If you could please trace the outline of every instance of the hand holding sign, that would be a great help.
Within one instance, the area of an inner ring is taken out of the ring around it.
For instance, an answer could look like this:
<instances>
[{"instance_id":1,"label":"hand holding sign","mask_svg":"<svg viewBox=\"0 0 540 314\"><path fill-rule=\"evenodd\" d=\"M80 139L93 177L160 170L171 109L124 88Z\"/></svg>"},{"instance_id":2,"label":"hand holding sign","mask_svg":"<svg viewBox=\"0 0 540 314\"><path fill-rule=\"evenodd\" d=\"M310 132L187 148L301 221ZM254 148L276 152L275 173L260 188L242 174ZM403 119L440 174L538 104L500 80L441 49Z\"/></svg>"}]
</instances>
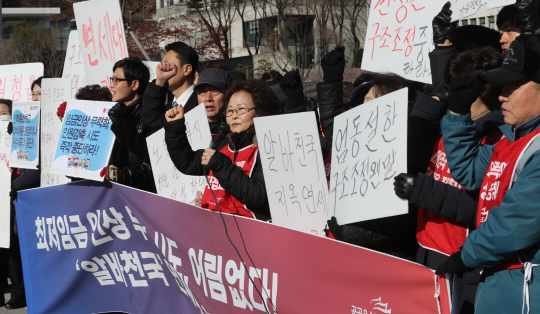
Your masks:
<instances>
[{"instance_id":1,"label":"hand holding sign","mask_svg":"<svg viewBox=\"0 0 540 314\"><path fill-rule=\"evenodd\" d=\"M182 106L178 106L168 110L165 114L166 121L169 122L180 119L184 118L184 109Z\"/></svg>"}]
</instances>

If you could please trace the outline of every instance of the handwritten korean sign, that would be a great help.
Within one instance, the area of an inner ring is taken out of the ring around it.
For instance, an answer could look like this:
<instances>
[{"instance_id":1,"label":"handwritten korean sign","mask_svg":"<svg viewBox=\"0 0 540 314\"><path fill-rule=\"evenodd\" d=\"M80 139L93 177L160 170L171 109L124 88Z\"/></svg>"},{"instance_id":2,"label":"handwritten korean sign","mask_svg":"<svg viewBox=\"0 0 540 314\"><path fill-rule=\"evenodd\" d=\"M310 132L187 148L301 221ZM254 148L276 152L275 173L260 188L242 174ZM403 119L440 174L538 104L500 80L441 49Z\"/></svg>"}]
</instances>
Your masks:
<instances>
[{"instance_id":1,"label":"handwritten korean sign","mask_svg":"<svg viewBox=\"0 0 540 314\"><path fill-rule=\"evenodd\" d=\"M471 16L478 12L479 8L484 5L485 5L487 9L492 9L509 5L514 4L517 0L454 0L451 5L457 10L462 12L462 16L463 18Z\"/></svg>"},{"instance_id":2,"label":"handwritten korean sign","mask_svg":"<svg viewBox=\"0 0 540 314\"><path fill-rule=\"evenodd\" d=\"M95 0L76 3L73 6L77 23L79 38L83 40L80 44L83 63L87 77L88 84L97 84L108 87L113 65L120 60L128 57L128 53L123 23L119 3L108 0Z\"/></svg>"},{"instance_id":3,"label":"handwritten korean sign","mask_svg":"<svg viewBox=\"0 0 540 314\"><path fill-rule=\"evenodd\" d=\"M37 63L15 64L9 65L4 65L0 66L0 98L9 99L13 100L14 102L23 101L32 101L31 90L31 85L35 79L43 76L44 70L43 63Z\"/></svg>"},{"instance_id":4,"label":"handwritten korean sign","mask_svg":"<svg viewBox=\"0 0 540 314\"><path fill-rule=\"evenodd\" d=\"M164 130L162 129L147 137L147 144L150 156L157 193L159 195L193 205L197 191L204 192L206 181L203 176L190 176L182 174L174 165L167 150L164 137ZM212 139L204 106L201 104L185 115L188 139L193 150L208 148Z\"/></svg>"},{"instance_id":5,"label":"handwritten korean sign","mask_svg":"<svg viewBox=\"0 0 540 314\"><path fill-rule=\"evenodd\" d=\"M64 65L62 78L71 78L71 98L75 98L78 89L87 85L86 79L86 75L82 59L82 53L81 48L79 42L79 36L76 30L70 32Z\"/></svg>"},{"instance_id":6,"label":"handwritten korean sign","mask_svg":"<svg viewBox=\"0 0 540 314\"><path fill-rule=\"evenodd\" d=\"M326 178L315 114L310 112L260 118L256 118L255 122L267 192L273 223L316 235L323 236L327 218L328 200L328 186Z\"/></svg>"},{"instance_id":7,"label":"handwritten korean sign","mask_svg":"<svg viewBox=\"0 0 540 314\"><path fill-rule=\"evenodd\" d=\"M71 80L68 78L57 78L53 79L42 79L41 121L41 163L40 167L41 171L41 187L51 186L71 182L68 178L63 175L55 174L51 173L56 148L62 127L62 123L57 114L57 109L62 102L68 101L71 97Z\"/></svg>"},{"instance_id":8,"label":"handwritten korean sign","mask_svg":"<svg viewBox=\"0 0 540 314\"><path fill-rule=\"evenodd\" d=\"M7 191L11 190L11 174L5 164L9 159L11 144L11 137L7 132L8 121L0 121L0 189L6 193L0 193L0 248L10 248L10 217L11 201Z\"/></svg>"},{"instance_id":9,"label":"handwritten korean sign","mask_svg":"<svg viewBox=\"0 0 540 314\"><path fill-rule=\"evenodd\" d=\"M54 173L100 181L104 181L100 174L101 170L107 166L114 141L114 135L110 128L112 123L108 115L108 111L115 104L112 102L102 102L92 101L70 100L67 107L56 149L52 166L52 172Z\"/></svg>"},{"instance_id":10,"label":"handwritten korean sign","mask_svg":"<svg viewBox=\"0 0 540 314\"><path fill-rule=\"evenodd\" d=\"M36 102L23 102L13 103L13 128L11 144L10 166L16 168L37 169L39 162L39 149L40 107L40 102L34 101Z\"/></svg>"},{"instance_id":11,"label":"handwritten korean sign","mask_svg":"<svg viewBox=\"0 0 540 314\"><path fill-rule=\"evenodd\" d=\"M329 216L336 216L340 225L408 213L408 204L394 195L393 186L393 177L400 173L407 171L407 87L395 92L376 99L348 111L334 118L334 128L332 148L332 161L329 204Z\"/></svg>"}]
</instances>

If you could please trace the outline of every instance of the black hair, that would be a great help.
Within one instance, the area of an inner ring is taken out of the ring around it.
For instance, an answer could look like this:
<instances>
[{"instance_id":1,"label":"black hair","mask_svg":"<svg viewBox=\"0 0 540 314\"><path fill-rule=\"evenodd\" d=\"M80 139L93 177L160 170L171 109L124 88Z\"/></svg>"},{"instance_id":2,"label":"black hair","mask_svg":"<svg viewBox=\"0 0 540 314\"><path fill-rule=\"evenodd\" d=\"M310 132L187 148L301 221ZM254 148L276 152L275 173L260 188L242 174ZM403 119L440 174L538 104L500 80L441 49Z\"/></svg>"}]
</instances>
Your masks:
<instances>
[{"instance_id":1,"label":"black hair","mask_svg":"<svg viewBox=\"0 0 540 314\"><path fill-rule=\"evenodd\" d=\"M502 50L500 42L501 34L494 30L483 26L477 25L467 25L456 28L456 39L453 44L458 52L471 49L476 50L488 46L492 47L496 49L502 54Z\"/></svg>"},{"instance_id":2,"label":"black hair","mask_svg":"<svg viewBox=\"0 0 540 314\"><path fill-rule=\"evenodd\" d=\"M138 80L140 85L136 91L139 96L143 95L146 88L149 83L150 77L150 72L147 66L143 63L141 59L134 57L130 57L117 61L113 67L113 72L118 68L123 69L125 78L129 80L128 83L130 87L133 80Z\"/></svg>"},{"instance_id":3,"label":"black hair","mask_svg":"<svg viewBox=\"0 0 540 314\"><path fill-rule=\"evenodd\" d=\"M355 88L366 82L372 81L374 74L365 72L361 74L355 79L354 83L353 83Z\"/></svg>"},{"instance_id":4,"label":"black hair","mask_svg":"<svg viewBox=\"0 0 540 314\"><path fill-rule=\"evenodd\" d=\"M0 104L4 104L8 106L10 114L12 114L12 102L13 104L12 100L6 99L0 99Z\"/></svg>"},{"instance_id":5,"label":"black hair","mask_svg":"<svg viewBox=\"0 0 540 314\"><path fill-rule=\"evenodd\" d=\"M237 92L244 91L250 94L254 103L256 112L261 116L267 116L279 113L280 109L279 103L272 90L265 83L260 80L252 79L244 80L235 81L231 87L227 91L224 98L225 108L228 106L231 96Z\"/></svg>"},{"instance_id":6,"label":"black hair","mask_svg":"<svg viewBox=\"0 0 540 314\"><path fill-rule=\"evenodd\" d=\"M112 96L109 88L100 86L101 85L91 85L85 86L79 89L76 95L76 99L83 100L106 101L112 101Z\"/></svg>"},{"instance_id":7,"label":"black hair","mask_svg":"<svg viewBox=\"0 0 540 314\"><path fill-rule=\"evenodd\" d=\"M35 85L37 85L41 88L42 79L47 78L52 78L48 76L42 76L38 78L32 82L30 91L32 92L34 88Z\"/></svg>"},{"instance_id":8,"label":"black hair","mask_svg":"<svg viewBox=\"0 0 540 314\"><path fill-rule=\"evenodd\" d=\"M270 70L272 71L266 72L261 76L261 80L264 82L271 80L277 81L281 81L283 78L283 76L278 72L274 70Z\"/></svg>"},{"instance_id":9,"label":"black hair","mask_svg":"<svg viewBox=\"0 0 540 314\"><path fill-rule=\"evenodd\" d=\"M384 74L375 74L373 78L373 84L374 94L377 98L401 89L407 87L408 89L408 112L410 113L415 102L416 98L416 91L410 86L409 82L402 77L396 74L392 73L386 73Z\"/></svg>"},{"instance_id":10,"label":"black hair","mask_svg":"<svg viewBox=\"0 0 540 314\"><path fill-rule=\"evenodd\" d=\"M512 26L519 27L519 17L517 7L513 5L507 5L509 6L504 6L498 14L497 17L497 21L496 23L499 30L501 29L503 24L508 21L510 21Z\"/></svg>"},{"instance_id":11,"label":"black hair","mask_svg":"<svg viewBox=\"0 0 540 314\"><path fill-rule=\"evenodd\" d=\"M195 78L195 73L198 69L199 57L195 49L188 45L182 42L174 42L165 46L165 51L168 52L172 50L177 53L176 58L180 60L180 65L190 64L192 67L192 71L191 76Z\"/></svg>"}]
</instances>

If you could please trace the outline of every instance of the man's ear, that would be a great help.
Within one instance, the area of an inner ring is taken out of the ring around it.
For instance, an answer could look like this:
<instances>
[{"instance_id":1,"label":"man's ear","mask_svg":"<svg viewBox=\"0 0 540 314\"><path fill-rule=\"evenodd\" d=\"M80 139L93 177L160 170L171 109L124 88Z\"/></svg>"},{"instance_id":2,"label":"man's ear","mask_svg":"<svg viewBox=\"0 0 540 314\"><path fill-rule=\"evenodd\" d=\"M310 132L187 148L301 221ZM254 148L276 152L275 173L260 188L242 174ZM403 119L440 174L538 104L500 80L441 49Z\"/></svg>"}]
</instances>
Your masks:
<instances>
[{"instance_id":1,"label":"man's ear","mask_svg":"<svg viewBox=\"0 0 540 314\"><path fill-rule=\"evenodd\" d=\"M132 91L136 91L139 87L140 89L140 84L139 80L136 80L132 81L132 86L131 84Z\"/></svg>"},{"instance_id":2,"label":"man's ear","mask_svg":"<svg viewBox=\"0 0 540 314\"><path fill-rule=\"evenodd\" d=\"M185 64L184 72L184 76L189 76L193 72L193 68L191 64Z\"/></svg>"}]
</instances>

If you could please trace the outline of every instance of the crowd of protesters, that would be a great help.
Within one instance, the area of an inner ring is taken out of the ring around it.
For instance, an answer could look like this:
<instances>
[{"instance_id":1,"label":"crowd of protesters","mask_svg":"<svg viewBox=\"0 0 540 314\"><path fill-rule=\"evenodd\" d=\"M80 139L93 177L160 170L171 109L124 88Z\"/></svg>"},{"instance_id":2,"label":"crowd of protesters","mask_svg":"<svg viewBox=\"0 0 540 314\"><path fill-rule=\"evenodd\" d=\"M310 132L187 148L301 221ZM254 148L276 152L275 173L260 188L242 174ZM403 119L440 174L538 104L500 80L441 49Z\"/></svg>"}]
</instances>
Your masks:
<instances>
[{"instance_id":1,"label":"crowd of protesters","mask_svg":"<svg viewBox=\"0 0 540 314\"><path fill-rule=\"evenodd\" d=\"M343 81L345 65L344 48L338 46L322 58L323 81L314 86L303 81L297 69L283 74L276 71L267 72L259 79L246 79L242 72L210 68L198 72L199 57L193 48L182 42L171 43L165 47L166 53L156 70L156 79L149 83L150 71L138 58L127 58L119 61L113 66L109 89L94 85L80 88L76 99L117 102L108 112L116 138L108 165L101 173L108 180L150 192L156 193L146 138L163 127L169 156L178 170L187 175L208 175L208 183L204 191L199 191L195 200L197 206L266 221L272 221L253 118L258 117L312 111L316 113L323 157L329 175L334 117L352 108L403 88L408 87L408 171L394 178L395 195L409 202L409 214L344 225L339 225L335 217L328 221L327 237L417 262L447 276L451 287L452 313L495 313L540 312L540 284L534 280L540 271L540 215L540 111L540 24L538 0L518 0L516 4L504 7L497 16L499 32L480 26L458 26L451 19L450 1L433 20L433 41L437 47L429 54L433 84L424 85L406 80L394 73L364 73L352 83ZM11 249L0 249L0 289L6 285L8 274L11 281L11 299L6 303L0 298L0 304L12 309L25 306L24 287L14 208L12 203ZM188 140L184 115L201 103L204 107L213 141L210 148L193 151ZM40 170L12 170L11 198L16 200L18 191L39 186ZM10 120L12 101L0 99L0 120ZM33 101L41 101L41 77L31 85ZM58 117L63 119L65 103L58 108Z\"/></svg>"}]
</instances>

